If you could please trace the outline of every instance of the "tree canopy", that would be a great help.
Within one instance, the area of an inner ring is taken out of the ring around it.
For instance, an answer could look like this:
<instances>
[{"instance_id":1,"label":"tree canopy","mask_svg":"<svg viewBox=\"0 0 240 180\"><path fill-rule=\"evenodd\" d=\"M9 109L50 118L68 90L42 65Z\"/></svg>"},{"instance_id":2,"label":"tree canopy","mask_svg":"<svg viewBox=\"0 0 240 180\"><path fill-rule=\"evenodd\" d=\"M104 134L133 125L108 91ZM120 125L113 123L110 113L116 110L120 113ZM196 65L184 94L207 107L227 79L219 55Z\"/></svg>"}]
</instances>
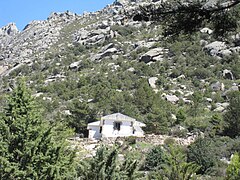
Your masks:
<instances>
[{"instance_id":1,"label":"tree canopy","mask_svg":"<svg viewBox=\"0 0 240 180\"><path fill-rule=\"evenodd\" d=\"M240 110L239 112L240 106L240 93L238 92L233 92L231 95L230 99L230 103L227 109L227 111L224 115L224 119L226 124L225 131L225 133L231 137L235 137L240 135Z\"/></svg>"},{"instance_id":2,"label":"tree canopy","mask_svg":"<svg viewBox=\"0 0 240 180\"><path fill-rule=\"evenodd\" d=\"M0 179L4 180L28 179L66 179L72 177L75 171L73 165L75 153L69 147L66 143L66 140L68 133L63 127L57 126L53 123L51 124L47 121L43 120L41 113L41 109L37 105L25 83L21 81L8 98L7 105L3 113L0 118Z\"/></svg>"},{"instance_id":3,"label":"tree canopy","mask_svg":"<svg viewBox=\"0 0 240 180\"><path fill-rule=\"evenodd\" d=\"M186 1L176 0L171 0L158 3L153 3L149 5L144 6L140 6L139 9L134 12L133 16L133 20L139 20L160 22L164 24L164 35L177 35L181 33L185 33L186 34L194 32L204 25L209 24L214 30L214 34L217 36L224 36L228 31L232 31L236 30L238 26L239 12L237 4L240 4L240 0L227 0L223 1L215 0L212 1L208 0L200 0L192 1L184 0Z\"/></svg>"}]
</instances>

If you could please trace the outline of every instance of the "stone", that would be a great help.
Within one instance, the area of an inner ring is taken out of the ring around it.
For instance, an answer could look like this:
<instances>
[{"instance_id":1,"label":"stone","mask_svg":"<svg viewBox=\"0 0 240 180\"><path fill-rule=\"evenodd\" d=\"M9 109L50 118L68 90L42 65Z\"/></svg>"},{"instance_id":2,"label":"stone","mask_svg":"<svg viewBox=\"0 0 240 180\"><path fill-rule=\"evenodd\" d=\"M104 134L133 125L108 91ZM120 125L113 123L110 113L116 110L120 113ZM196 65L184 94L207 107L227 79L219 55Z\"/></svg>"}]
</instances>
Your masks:
<instances>
[{"instance_id":1,"label":"stone","mask_svg":"<svg viewBox=\"0 0 240 180\"><path fill-rule=\"evenodd\" d=\"M228 56L232 54L232 51L229 49L226 49L222 50L218 53L222 56L220 57L227 56Z\"/></svg>"},{"instance_id":2,"label":"stone","mask_svg":"<svg viewBox=\"0 0 240 180\"><path fill-rule=\"evenodd\" d=\"M210 0L206 1L206 2L203 6L203 8L207 9L216 7L218 2L217 0Z\"/></svg>"},{"instance_id":3,"label":"stone","mask_svg":"<svg viewBox=\"0 0 240 180\"><path fill-rule=\"evenodd\" d=\"M132 72L136 71L135 70L133 67L129 67L131 68L127 69L127 71Z\"/></svg>"},{"instance_id":4,"label":"stone","mask_svg":"<svg viewBox=\"0 0 240 180\"><path fill-rule=\"evenodd\" d=\"M102 52L114 47L114 45L115 44L111 43L107 45L102 48Z\"/></svg>"},{"instance_id":5,"label":"stone","mask_svg":"<svg viewBox=\"0 0 240 180\"><path fill-rule=\"evenodd\" d=\"M141 48L143 47L150 48L156 43L156 41L152 41L148 42L144 41L139 41L133 45L136 46L134 47Z\"/></svg>"},{"instance_id":6,"label":"stone","mask_svg":"<svg viewBox=\"0 0 240 180\"><path fill-rule=\"evenodd\" d=\"M223 49L224 51L227 47L225 44L225 42L217 41L215 41L205 46L204 49L205 50L212 56L218 56Z\"/></svg>"},{"instance_id":7,"label":"stone","mask_svg":"<svg viewBox=\"0 0 240 180\"><path fill-rule=\"evenodd\" d=\"M200 41L200 45L203 47L207 45L208 43L208 41L201 39Z\"/></svg>"},{"instance_id":8,"label":"stone","mask_svg":"<svg viewBox=\"0 0 240 180\"><path fill-rule=\"evenodd\" d=\"M156 77L152 77L148 79L149 85L154 89L158 88L156 86L156 81L159 79Z\"/></svg>"},{"instance_id":9,"label":"stone","mask_svg":"<svg viewBox=\"0 0 240 180\"><path fill-rule=\"evenodd\" d=\"M118 52L119 51L115 48L110 48L108 49L102 53L97 54L92 58L95 60L99 60L105 57L109 56Z\"/></svg>"},{"instance_id":10,"label":"stone","mask_svg":"<svg viewBox=\"0 0 240 180\"><path fill-rule=\"evenodd\" d=\"M216 112L222 112L226 109L224 107L220 106L218 107L212 111Z\"/></svg>"},{"instance_id":11,"label":"stone","mask_svg":"<svg viewBox=\"0 0 240 180\"><path fill-rule=\"evenodd\" d=\"M7 71L8 70L8 66L4 66L0 65L0 75L1 75Z\"/></svg>"},{"instance_id":12,"label":"stone","mask_svg":"<svg viewBox=\"0 0 240 180\"><path fill-rule=\"evenodd\" d=\"M88 31L83 29L83 30L80 31L78 35L79 35L81 40L84 39L88 38L89 32Z\"/></svg>"},{"instance_id":13,"label":"stone","mask_svg":"<svg viewBox=\"0 0 240 180\"><path fill-rule=\"evenodd\" d=\"M223 102L225 103L221 103L221 106L225 108L226 108L230 105L229 104L228 102Z\"/></svg>"},{"instance_id":14,"label":"stone","mask_svg":"<svg viewBox=\"0 0 240 180\"><path fill-rule=\"evenodd\" d=\"M228 94L233 91L239 91L240 90L239 86L235 85L232 86L232 87L225 91L222 95L224 97L228 98Z\"/></svg>"},{"instance_id":15,"label":"stone","mask_svg":"<svg viewBox=\"0 0 240 180\"><path fill-rule=\"evenodd\" d=\"M207 102L211 103L213 100L210 98L205 98Z\"/></svg>"},{"instance_id":16,"label":"stone","mask_svg":"<svg viewBox=\"0 0 240 180\"><path fill-rule=\"evenodd\" d=\"M12 36L18 34L19 32L17 28L15 23L9 23L9 24L5 26L0 29L0 37L1 35L5 35Z\"/></svg>"},{"instance_id":17,"label":"stone","mask_svg":"<svg viewBox=\"0 0 240 180\"><path fill-rule=\"evenodd\" d=\"M168 101L175 104L176 103L180 100L179 99L176 95L166 95L165 97L167 101Z\"/></svg>"},{"instance_id":18,"label":"stone","mask_svg":"<svg viewBox=\"0 0 240 180\"><path fill-rule=\"evenodd\" d=\"M214 91L224 91L225 88L224 84L219 82L219 81L216 82L211 84L211 89Z\"/></svg>"},{"instance_id":19,"label":"stone","mask_svg":"<svg viewBox=\"0 0 240 180\"><path fill-rule=\"evenodd\" d=\"M155 48L153 49L152 49L140 57L140 61L142 61L146 63L148 63L152 61L156 61L157 59L154 60L154 58L164 54L164 49L162 48Z\"/></svg>"},{"instance_id":20,"label":"stone","mask_svg":"<svg viewBox=\"0 0 240 180\"><path fill-rule=\"evenodd\" d=\"M78 62L74 62L69 65L69 68L72 69L77 69L82 61L76 61Z\"/></svg>"},{"instance_id":21,"label":"stone","mask_svg":"<svg viewBox=\"0 0 240 180\"><path fill-rule=\"evenodd\" d=\"M210 29L205 27L206 28L201 29L200 31L201 33L212 34L213 32L214 31Z\"/></svg>"},{"instance_id":22,"label":"stone","mask_svg":"<svg viewBox=\"0 0 240 180\"><path fill-rule=\"evenodd\" d=\"M91 32L91 36L100 35L104 34L108 34L109 31L106 29L96 29L98 30L94 30Z\"/></svg>"},{"instance_id":23,"label":"stone","mask_svg":"<svg viewBox=\"0 0 240 180\"><path fill-rule=\"evenodd\" d=\"M223 69L223 76L226 80L227 79L233 80L234 78L232 72L229 70L225 69L224 71Z\"/></svg>"},{"instance_id":24,"label":"stone","mask_svg":"<svg viewBox=\"0 0 240 180\"><path fill-rule=\"evenodd\" d=\"M115 48L110 48L108 49L102 53L101 58L108 56L111 54L113 54L119 51Z\"/></svg>"},{"instance_id":25,"label":"stone","mask_svg":"<svg viewBox=\"0 0 240 180\"><path fill-rule=\"evenodd\" d=\"M182 98L183 102L186 104L191 104L194 103L190 100L186 98Z\"/></svg>"}]
</instances>

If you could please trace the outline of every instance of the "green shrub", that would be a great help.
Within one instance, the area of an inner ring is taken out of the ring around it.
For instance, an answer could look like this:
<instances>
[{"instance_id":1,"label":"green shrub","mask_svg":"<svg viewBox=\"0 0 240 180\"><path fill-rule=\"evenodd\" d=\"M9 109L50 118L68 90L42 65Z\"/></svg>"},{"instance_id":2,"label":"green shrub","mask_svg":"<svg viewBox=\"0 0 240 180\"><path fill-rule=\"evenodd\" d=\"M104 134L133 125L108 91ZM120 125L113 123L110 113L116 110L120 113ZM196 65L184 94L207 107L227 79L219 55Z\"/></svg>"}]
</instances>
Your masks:
<instances>
[{"instance_id":1,"label":"green shrub","mask_svg":"<svg viewBox=\"0 0 240 180\"><path fill-rule=\"evenodd\" d=\"M171 131L171 135L176 137L180 137L183 138L187 136L188 130L185 128L181 128L180 126L176 126L172 128Z\"/></svg>"},{"instance_id":2,"label":"green shrub","mask_svg":"<svg viewBox=\"0 0 240 180\"><path fill-rule=\"evenodd\" d=\"M125 26L113 25L112 27L111 25L111 29L114 31L117 31L120 35L125 36L127 36L131 34L135 31L137 30L133 27L129 26Z\"/></svg>"},{"instance_id":3,"label":"green shrub","mask_svg":"<svg viewBox=\"0 0 240 180\"><path fill-rule=\"evenodd\" d=\"M189 162L193 162L197 164L201 167L198 172L199 173L204 174L211 168L215 165L217 164L217 158L215 150L213 145L213 141L211 139L207 138L199 138L192 144L188 147L188 154L187 152L188 160Z\"/></svg>"},{"instance_id":4,"label":"green shrub","mask_svg":"<svg viewBox=\"0 0 240 180\"><path fill-rule=\"evenodd\" d=\"M176 142L173 138L169 137L170 138L166 138L164 141L164 144L168 146L171 145L175 144Z\"/></svg>"},{"instance_id":5,"label":"green shrub","mask_svg":"<svg viewBox=\"0 0 240 180\"><path fill-rule=\"evenodd\" d=\"M126 142L130 145L136 144L136 137L134 136L130 136L126 138Z\"/></svg>"},{"instance_id":6,"label":"green shrub","mask_svg":"<svg viewBox=\"0 0 240 180\"><path fill-rule=\"evenodd\" d=\"M147 155L146 158L144 168L147 170L152 170L161 169L162 167L166 162L166 155L164 151L162 146L156 146L154 147L153 147Z\"/></svg>"}]
</instances>

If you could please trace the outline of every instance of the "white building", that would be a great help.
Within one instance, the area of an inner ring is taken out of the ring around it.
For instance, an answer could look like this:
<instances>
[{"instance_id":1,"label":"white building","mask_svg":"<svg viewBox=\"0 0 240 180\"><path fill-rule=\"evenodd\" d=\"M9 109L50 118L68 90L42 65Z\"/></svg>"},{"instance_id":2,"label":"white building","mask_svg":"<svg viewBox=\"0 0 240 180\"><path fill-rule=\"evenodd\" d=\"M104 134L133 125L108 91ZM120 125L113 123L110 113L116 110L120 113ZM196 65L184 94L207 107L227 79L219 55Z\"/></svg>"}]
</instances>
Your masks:
<instances>
[{"instance_id":1,"label":"white building","mask_svg":"<svg viewBox=\"0 0 240 180\"><path fill-rule=\"evenodd\" d=\"M87 128L89 131L89 136L87 136L91 139L99 139L103 137L125 137L130 136L143 137L144 133L141 127L145 127L146 125L145 124L140 122L135 119L120 113L117 113L113 114L102 117L100 121L94 122L88 124Z\"/></svg>"}]
</instances>

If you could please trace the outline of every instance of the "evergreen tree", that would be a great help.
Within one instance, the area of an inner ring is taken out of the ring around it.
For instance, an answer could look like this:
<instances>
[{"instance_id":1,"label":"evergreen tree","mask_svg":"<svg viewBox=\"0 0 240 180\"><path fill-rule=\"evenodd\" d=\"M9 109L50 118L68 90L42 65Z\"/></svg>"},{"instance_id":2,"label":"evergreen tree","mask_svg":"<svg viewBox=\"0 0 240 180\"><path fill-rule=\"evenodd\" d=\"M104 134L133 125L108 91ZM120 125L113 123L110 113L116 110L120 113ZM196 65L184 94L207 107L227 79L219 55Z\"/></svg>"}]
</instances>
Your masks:
<instances>
[{"instance_id":1,"label":"evergreen tree","mask_svg":"<svg viewBox=\"0 0 240 180\"><path fill-rule=\"evenodd\" d=\"M137 171L138 165L137 161L125 156L125 160L122 163L118 161L118 150L116 149L110 149L104 146L101 146L97 151L95 156L88 161L86 159L80 163L82 165L79 169L79 175L81 179L86 180L113 180L111 179L118 180L132 180L136 179L137 175Z\"/></svg>"},{"instance_id":2,"label":"evergreen tree","mask_svg":"<svg viewBox=\"0 0 240 180\"><path fill-rule=\"evenodd\" d=\"M177 145L171 145L167 146L164 146L162 149L161 156L164 156L164 162L163 159L158 159L161 161L157 162L160 164L157 166L161 165L160 168L152 169L155 171L151 171L148 175L148 179L159 179L163 180L167 179L172 180L187 180L194 179L195 177L196 172L198 171L199 167L198 165L192 162L187 162L187 158L185 153L184 152L183 148Z\"/></svg>"},{"instance_id":3,"label":"evergreen tree","mask_svg":"<svg viewBox=\"0 0 240 180\"><path fill-rule=\"evenodd\" d=\"M238 26L239 26L238 21L240 15L238 10L240 2L239 0L228 0L220 1L198 0L194 1L182 0L169 0L164 2L158 3L153 3L149 5L141 6L133 12L133 20L138 21L150 21L148 20L159 22L164 25L164 36L177 36L182 33L187 34L192 33L198 31L200 27L208 26L206 25L213 27L215 36L225 36L228 32L237 30Z\"/></svg>"},{"instance_id":4,"label":"evergreen tree","mask_svg":"<svg viewBox=\"0 0 240 180\"><path fill-rule=\"evenodd\" d=\"M76 133L81 133L85 136L87 136L88 131L87 128L87 124L91 122L96 121L96 112L93 108L92 110L87 103L81 102L77 99L73 99L75 100L72 100L68 107L70 110L71 115L68 115L66 119L68 126L69 126L74 129Z\"/></svg>"},{"instance_id":5,"label":"evergreen tree","mask_svg":"<svg viewBox=\"0 0 240 180\"><path fill-rule=\"evenodd\" d=\"M43 120L41 114L41 110L36 104L24 82L22 80L9 97L8 100L7 106L4 110L3 114L0 118L0 179L4 180L31 179L31 180L38 179L68 179L74 177L74 169L73 165L75 153L69 149L66 143L66 137L69 133L62 130L62 127L53 125L55 123L50 124Z\"/></svg>"},{"instance_id":6,"label":"evergreen tree","mask_svg":"<svg viewBox=\"0 0 240 180\"><path fill-rule=\"evenodd\" d=\"M230 104L227 109L227 111L224 115L224 119L226 123L225 133L231 137L235 137L240 135L240 101L240 94L239 92L235 92L231 94L230 103Z\"/></svg>"}]
</instances>

